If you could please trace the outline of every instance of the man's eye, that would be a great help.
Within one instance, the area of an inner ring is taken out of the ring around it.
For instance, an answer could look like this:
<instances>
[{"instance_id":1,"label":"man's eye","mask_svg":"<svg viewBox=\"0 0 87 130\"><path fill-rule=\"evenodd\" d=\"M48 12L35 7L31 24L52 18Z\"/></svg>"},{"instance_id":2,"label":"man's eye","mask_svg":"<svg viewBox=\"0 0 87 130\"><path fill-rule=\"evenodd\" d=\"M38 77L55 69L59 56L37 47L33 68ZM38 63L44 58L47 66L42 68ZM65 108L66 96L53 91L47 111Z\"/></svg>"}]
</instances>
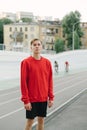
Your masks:
<instances>
[{"instance_id":1,"label":"man's eye","mask_svg":"<svg viewBox=\"0 0 87 130\"><path fill-rule=\"evenodd\" d=\"M38 43L38 46L42 45Z\"/></svg>"},{"instance_id":2,"label":"man's eye","mask_svg":"<svg viewBox=\"0 0 87 130\"><path fill-rule=\"evenodd\" d=\"M35 46L36 46L36 44L32 44Z\"/></svg>"},{"instance_id":3,"label":"man's eye","mask_svg":"<svg viewBox=\"0 0 87 130\"><path fill-rule=\"evenodd\" d=\"M37 44L33 44L33 46L40 46L42 44L39 43Z\"/></svg>"}]
</instances>

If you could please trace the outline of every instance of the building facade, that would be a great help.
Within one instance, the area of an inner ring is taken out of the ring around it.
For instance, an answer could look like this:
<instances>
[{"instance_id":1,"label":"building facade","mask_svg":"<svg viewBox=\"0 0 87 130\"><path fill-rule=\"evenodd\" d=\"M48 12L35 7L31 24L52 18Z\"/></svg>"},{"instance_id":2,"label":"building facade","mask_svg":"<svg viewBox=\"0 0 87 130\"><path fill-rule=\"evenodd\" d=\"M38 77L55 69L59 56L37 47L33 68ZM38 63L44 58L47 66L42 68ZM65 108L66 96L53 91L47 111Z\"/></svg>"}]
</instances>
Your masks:
<instances>
[{"instance_id":1,"label":"building facade","mask_svg":"<svg viewBox=\"0 0 87 130\"><path fill-rule=\"evenodd\" d=\"M16 15L16 20L19 20L23 18L29 18L34 19L33 13L31 12L26 12L20 11L22 12L17 12Z\"/></svg>"},{"instance_id":2,"label":"building facade","mask_svg":"<svg viewBox=\"0 0 87 130\"><path fill-rule=\"evenodd\" d=\"M7 12L0 12L0 19L7 18L15 22L16 20L16 14L15 13Z\"/></svg>"},{"instance_id":3,"label":"building facade","mask_svg":"<svg viewBox=\"0 0 87 130\"><path fill-rule=\"evenodd\" d=\"M19 50L25 49L25 50L29 48L31 39L36 38L34 37L39 37L39 28L37 24L35 23L31 24L19 23L13 23L15 24L4 25L4 43L6 47L6 50L14 50L21 49Z\"/></svg>"},{"instance_id":4,"label":"building facade","mask_svg":"<svg viewBox=\"0 0 87 130\"><path fill-rule=\"evenodd\" d=\"M87 22L82 22L81 25L82 30L84 34L82 38L81 39L82 43L82 47L83 49L87 49Z\"/></svg>"},{"instance_id":5,"label":"building facade","mask_svg":"<svg viewBox=\"0 0 87 130\"><path fill-rule=\"evenodd\" d=\"M6 46L6 50L15 50L13 49L18 50L16 49L23 50L28 50L30 47L30 41L34 38L38 38L42 40L43 44L43 48L49 50L53 50L54 48L54 44L56 39L60 38L64 40L65 40L65 38L63 34L63 29L60 22L52 21L37 21L39 22L27 23L22 23L24 22L10 24L8 25L4 25L4 45ZM82 44L82 48L87 48L87 23L81 23L81 27L84 33L83 37L81 38Z\"/></svg>"},{"instance_id":6,"label":"building facade","mask_svg":"<svg viewBox=\"0 0 87 130\"><path fill-rule=\"evenodd\" d=\"M25 50L29 48L30 48L30 42L33 38L37 38L41 39L43 44L43 48L46 49L53 50L54 46L54 43L57 38L62 38L62 30L60 24L56 24L47 22L45 21L46 22L42 21L44 22L33 23L35 22L31 23L17 23L6 25L4 25L4 43L6 47L6 50L12 50L16 49L20 48L18 49L24 49L25 47Z\"/></svg>"}]
</instances>

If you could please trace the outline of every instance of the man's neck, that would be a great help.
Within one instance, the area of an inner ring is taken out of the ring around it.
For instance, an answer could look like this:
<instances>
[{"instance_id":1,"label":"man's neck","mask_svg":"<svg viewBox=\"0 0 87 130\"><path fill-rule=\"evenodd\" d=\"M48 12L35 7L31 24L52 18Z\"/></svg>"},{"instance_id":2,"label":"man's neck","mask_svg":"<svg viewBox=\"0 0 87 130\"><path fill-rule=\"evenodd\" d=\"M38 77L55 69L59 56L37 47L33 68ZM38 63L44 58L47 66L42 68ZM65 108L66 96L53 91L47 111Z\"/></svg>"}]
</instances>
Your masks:
<instances>
[{"instance_id":1,"label":"man's neck","mask_svg":"<svg viewBox=\"0 0 87 130\"><path fill-rule=\"evenodd\" d=\"M33 57L37 60L40 60L41 58L40 54L35 55L37 54L33 54L32 57Z\"/></svg>"}]
</instances>

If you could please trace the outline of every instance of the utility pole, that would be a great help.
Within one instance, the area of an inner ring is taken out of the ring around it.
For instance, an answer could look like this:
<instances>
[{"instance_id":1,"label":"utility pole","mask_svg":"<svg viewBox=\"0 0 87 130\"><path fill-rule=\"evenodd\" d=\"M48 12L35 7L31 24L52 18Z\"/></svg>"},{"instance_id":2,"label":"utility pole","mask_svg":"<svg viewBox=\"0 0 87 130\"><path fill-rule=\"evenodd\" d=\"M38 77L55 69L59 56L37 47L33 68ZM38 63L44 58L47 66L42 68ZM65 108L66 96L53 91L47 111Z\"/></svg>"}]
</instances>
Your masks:
<instances>
[{"instance_id":1,"label":"utility pole","mask_svg":"<svg viewBox=\"0 0 87 130\"><path fill-rule=\"evenodd\" d=\"M74 50L75 43L74 42L74 33L75 25L81 22L79 21L77 21L77 22L73 24L72 35L72 50Z\"/></svg>"}]
</instances>

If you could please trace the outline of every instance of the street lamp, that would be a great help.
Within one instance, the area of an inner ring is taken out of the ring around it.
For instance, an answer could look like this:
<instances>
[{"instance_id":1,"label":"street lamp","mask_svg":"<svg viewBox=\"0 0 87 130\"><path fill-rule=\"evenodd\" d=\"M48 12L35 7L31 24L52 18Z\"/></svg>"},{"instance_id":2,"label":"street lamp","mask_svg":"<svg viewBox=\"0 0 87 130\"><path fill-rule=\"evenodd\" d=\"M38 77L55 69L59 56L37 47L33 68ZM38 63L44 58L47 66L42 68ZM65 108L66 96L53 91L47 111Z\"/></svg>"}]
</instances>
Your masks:
<instances>
[{"instance_id":1,"label":"street lamp","mask_svg":"<svg viewBox=\"0 0 87 130\"><path fill-rule=\"evenodd\" d=\"M72 37L73 42L72 43L72 50L74 50L74 29L76 24L80 22L81 21L77 21L77 22L73 24L73 28Z\"/></svg>"}]
</instances>

